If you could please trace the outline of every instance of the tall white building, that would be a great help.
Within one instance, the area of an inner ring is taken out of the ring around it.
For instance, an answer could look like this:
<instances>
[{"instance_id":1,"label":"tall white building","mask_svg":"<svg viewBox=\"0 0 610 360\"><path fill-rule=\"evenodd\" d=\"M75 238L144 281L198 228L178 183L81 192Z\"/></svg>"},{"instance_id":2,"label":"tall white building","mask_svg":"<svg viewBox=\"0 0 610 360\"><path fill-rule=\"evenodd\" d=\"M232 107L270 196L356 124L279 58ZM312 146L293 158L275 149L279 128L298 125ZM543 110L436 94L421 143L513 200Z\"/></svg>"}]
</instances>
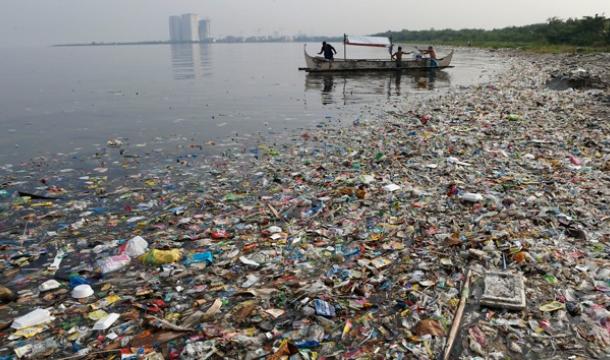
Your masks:
<instances>
[{"instance_id":1,"label":"tall white building","mask_svg":"<svg viewBox=\"0 0 610 360\"><path fill-rule=\"evenodd\" d=\"M183 14L182 17L182 37L183 35L182 41L199 41L199 19L198 15L194 14Z\"/></svg>"},{"instance_id":2,"label":"tall white building","mask_svg":"<svg viewBox=\"0 0 610 360\"><path fill-rule=\"evenodd\" d=\"M194 14L186 14L179 16L170 16L169 23L170 41L175 42L188 42L199 41L199 19L198 15Z\"/></svg>"}]
</instances>

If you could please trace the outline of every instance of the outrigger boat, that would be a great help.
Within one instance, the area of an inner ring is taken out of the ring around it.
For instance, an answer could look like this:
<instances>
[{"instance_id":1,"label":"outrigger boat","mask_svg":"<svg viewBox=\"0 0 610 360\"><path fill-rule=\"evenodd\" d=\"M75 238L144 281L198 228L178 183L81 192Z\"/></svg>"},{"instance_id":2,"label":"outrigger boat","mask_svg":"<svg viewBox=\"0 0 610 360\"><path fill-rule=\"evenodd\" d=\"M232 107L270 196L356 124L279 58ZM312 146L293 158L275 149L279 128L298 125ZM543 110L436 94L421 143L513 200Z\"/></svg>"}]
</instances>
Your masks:
<instances>
[{"instance_id":1,"label":"outrigger boat","mask_svg":"<svg viewBox=\"0 0 610 360\"><path fill-rule=\"evenodd\" d=\"M418 55L415 58L398 61L390 59L347 59L347 45L388 48L391 55L394 45L390 39L385 37L357 36L352 36L344 35L344 58L340 59L328 60L322 57L315 56L310 56L305 45L304 54L307 67L299 69L309 72L360 71L391 71L415 69L440 69L450 67L453 54L453 49L449 54L442 58L436 59L425 58Z\"/></svg>"}]
</instances>

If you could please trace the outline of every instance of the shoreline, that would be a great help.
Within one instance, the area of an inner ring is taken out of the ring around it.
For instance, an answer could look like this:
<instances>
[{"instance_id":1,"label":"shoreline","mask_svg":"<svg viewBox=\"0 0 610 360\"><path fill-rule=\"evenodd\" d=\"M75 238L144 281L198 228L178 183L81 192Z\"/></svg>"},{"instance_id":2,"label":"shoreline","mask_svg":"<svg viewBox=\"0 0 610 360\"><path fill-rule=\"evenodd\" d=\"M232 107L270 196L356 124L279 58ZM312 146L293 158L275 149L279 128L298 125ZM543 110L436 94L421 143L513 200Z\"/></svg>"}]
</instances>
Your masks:
<instances>
[{"instance_id":1,"label":"shoreline","mask_svg":"<svg viewBox=\"0 0 610 360\"><path fill-rule=\"evenodd\" d=\"M77 326L91 328L91 304L115 294L121 299L101 308L122 316L100 339L98 332L67 331L91 352L120 348L151 348L154 342L166 358L174 347L185 359L210 355L246 358L294 353L296 348L326 356L412 356L431 359L442 353L468 268L476 279L453 355L484 356L501 353L516 359L542 355L554 343L564 354L604 357L610 341L603 323L610 318L607 306L610 233L608 210L610 107L610 90L549 90L545 84L552 71L585 67L607 79L609 54L566 56L503 52L512 65L493 82L455 91L408 106L387 108L377 119L364 114L346 128L334 125L286 134L294 143L258 145L255 155L247 151L152 164L112 157L121 151L121 144L108 143L108 152L92 158L95 168L64 171L55 165L16 169L2 177L0 232L5 254L0 284L21 295L0 310L0 324L39 307L51 307L56 319L28 343L39 343L52 337L54 346L45 346L55 356L74 353L55 329L72 315ZM525 275L526 309L521 312L492 311L475 306L482 276L490 270L503 270L505 262L507 270ZM116 271L101 275L100 264L121 252L120 248L136 235L145 238L150 248L181 252L181 260L147 252L146 265L134 255ZM97 294L79 302L70 297L68 273L75 271L92 285ZM39 294L36 286L54 277L63 287ZM0 335L8 354L25 345L7 340L12 330ZM47 270L61 248L64 253L57 272ZM26 186L42 198L17 193ZM27 270L28 281L18 278Z\"/></svg>"}]
</instances>

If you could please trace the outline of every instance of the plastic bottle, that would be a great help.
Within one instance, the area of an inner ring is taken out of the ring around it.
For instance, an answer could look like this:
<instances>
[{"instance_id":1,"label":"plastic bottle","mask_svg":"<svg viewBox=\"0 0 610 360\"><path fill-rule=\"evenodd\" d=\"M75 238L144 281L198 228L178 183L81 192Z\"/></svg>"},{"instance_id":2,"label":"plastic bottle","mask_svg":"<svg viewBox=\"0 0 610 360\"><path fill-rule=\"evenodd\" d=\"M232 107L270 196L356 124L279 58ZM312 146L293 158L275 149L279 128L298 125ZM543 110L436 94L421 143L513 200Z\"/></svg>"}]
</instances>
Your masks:
<instances>
[{"instance_id":1,"label":"plastic bottle","mask_svg":"<svg viewBox=\"0 0 610 360\"><path fill-rule=\"evenodd\" d=\"M482 195L477 193L473 193L465 192L460 197L461 200L467 202L473 202L471 203L479 202L483 200L483 196Z\"/></svg>"}]
</instances>

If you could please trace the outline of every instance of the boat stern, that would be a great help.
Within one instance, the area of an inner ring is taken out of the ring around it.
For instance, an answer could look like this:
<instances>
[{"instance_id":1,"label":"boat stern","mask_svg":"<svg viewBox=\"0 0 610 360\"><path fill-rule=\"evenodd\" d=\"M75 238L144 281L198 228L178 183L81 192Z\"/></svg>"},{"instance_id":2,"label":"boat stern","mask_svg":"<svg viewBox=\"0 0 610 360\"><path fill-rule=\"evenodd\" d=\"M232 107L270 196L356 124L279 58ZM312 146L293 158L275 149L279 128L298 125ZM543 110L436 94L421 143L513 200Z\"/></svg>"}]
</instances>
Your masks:
<instances>
[{"instance_id":1,"label":"boat stern","mask_svg":"<svg viewBox=\"0 0 610 360\"><path fill-rule=\"evenodd\" d=\"M438 67L444 68L445 67L449 67L451 63L454 52L453 48L450 53L444 57L438 60Z\"/></svg>"}]
</instances>

